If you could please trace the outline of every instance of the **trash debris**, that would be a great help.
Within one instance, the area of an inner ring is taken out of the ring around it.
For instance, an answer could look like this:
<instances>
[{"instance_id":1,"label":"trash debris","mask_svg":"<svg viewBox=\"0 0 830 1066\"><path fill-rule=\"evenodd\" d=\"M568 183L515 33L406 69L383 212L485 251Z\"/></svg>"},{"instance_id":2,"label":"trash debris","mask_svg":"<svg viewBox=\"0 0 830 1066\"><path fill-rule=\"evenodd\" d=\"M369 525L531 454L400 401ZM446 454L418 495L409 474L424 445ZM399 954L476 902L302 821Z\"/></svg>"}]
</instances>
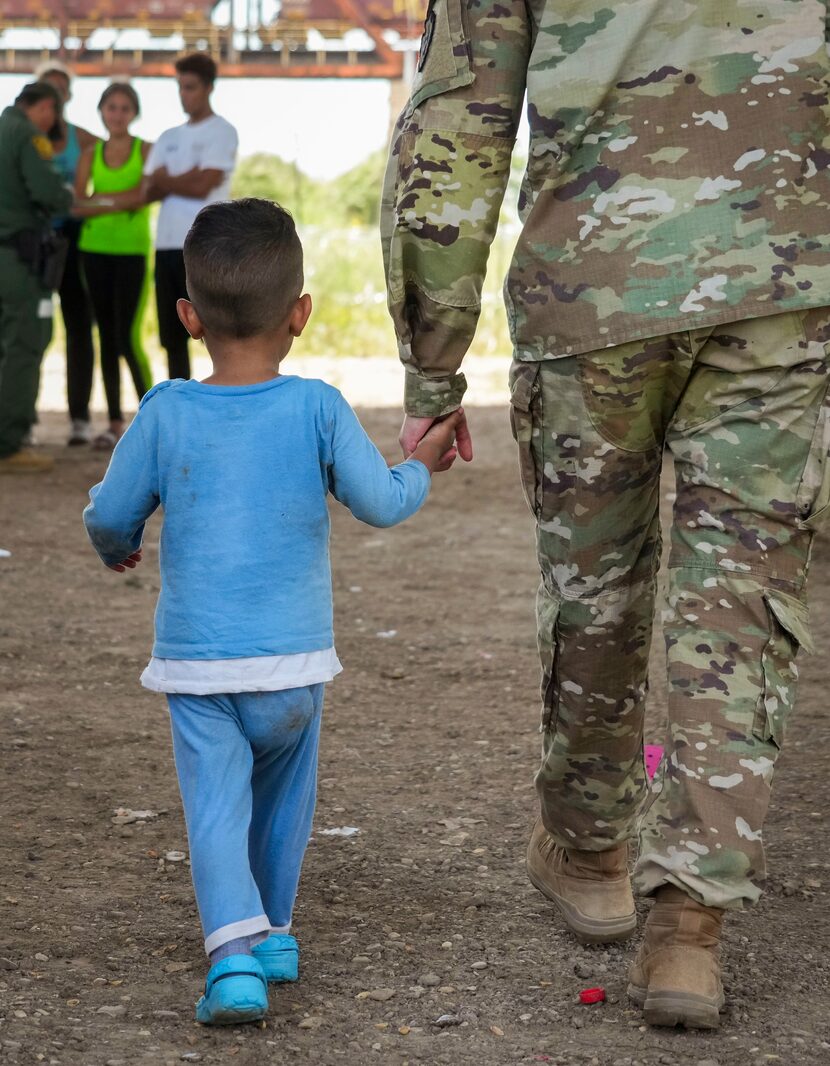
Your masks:
<instances>
[{"instance_id":1,"label":"trash debris","mask_svg":"<svg viewBox=\"0 0 830 1066\"><path fill-rule=\"evenodd\" d=\"M590 1005L597 1004L604 1002L606 998L606 994L604 989L600 987L596 987L580 991L579 995L579 999L582 1004Z\"/></svg>"},{"instance_id":2,"label":"trash debris","mask_svg":"<svg viewBox=\"0 0 830 1066\"><path fill-rule=\"evenodd\" d=\"M653 779L664 754L664 749L662 745L646 744L644 747L645 764L649 779Z\"/></svg>"},{"instance_id":3,"label":"trash debris","mask_svg":"<svg viewBox=\"0 0 830 1066\"><path fill-rule=\"evenodd\" d=\"M184 861L186 858L186 853L176 850L172 850L164 853L164 859L168 862L176 863Z\"/></svg>"},{"instance_id":4,"label":"trash debris","mask_svg":"<svg viewBox=\"0 0 830 1066\"><path fill-rule=\"evenodd\" d=\"M157 812L150 810L134 810L127 808L120 807L113 810L114 817L111 822L115 825L127 825L135 822L151 820L159 817L162 812Z\"/></svg>"},{"instance_id":5,"label":"trash debris","mask_svg":"<svg viewBox=\"0 0 830 1066\"><path fill-rule=\"evenodd\" d=\"M329 829L320 830L319 835L342 837L353 837L361 831L358 827L348 826L343 826Z\"/></svg>"},{"instance_id":6,"label":"trash debris","mask_svg":"<svg viewBox=\"0 0 830 1066\"><path fill-rule=\"evenodd\" d=\"M11 557L11 552L7 550L3 549L0 549L0 558L7 558Z\"/></svg>"},{"instance_id":7,"label":"trash debris","mask_svg":"<svg viewBox=\"0 0 830 1066\"><path fill-rule=\"evenodd\" d=\"M385 631L380 631L376 632L376 636L379 638L387 639L395 637L397 634L397 630L392 629Z\"/></svg>"}]
</instances>

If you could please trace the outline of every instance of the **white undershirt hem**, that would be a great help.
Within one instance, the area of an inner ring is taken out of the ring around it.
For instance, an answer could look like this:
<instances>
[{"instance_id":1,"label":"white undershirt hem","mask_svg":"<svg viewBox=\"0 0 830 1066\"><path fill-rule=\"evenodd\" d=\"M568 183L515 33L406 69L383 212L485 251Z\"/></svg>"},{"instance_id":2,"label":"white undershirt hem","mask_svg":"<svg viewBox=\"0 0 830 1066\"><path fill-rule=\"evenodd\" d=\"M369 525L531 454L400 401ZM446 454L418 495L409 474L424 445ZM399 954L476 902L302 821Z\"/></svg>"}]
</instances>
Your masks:
<instances>
[{"instance_id":1,"label":"white undershirt hem","mask_svg":"<svg viewBox=\"0 0 830 1066\"><path fill-rule=\"evenodd\" d=\"M279 691L330 682L343 669L332 646L324 650L288 655L260 656L230 659L193 660L152 657L140 678L142 686L154 692L199 695L231 693Z\"/></svg>"}]
</instances>

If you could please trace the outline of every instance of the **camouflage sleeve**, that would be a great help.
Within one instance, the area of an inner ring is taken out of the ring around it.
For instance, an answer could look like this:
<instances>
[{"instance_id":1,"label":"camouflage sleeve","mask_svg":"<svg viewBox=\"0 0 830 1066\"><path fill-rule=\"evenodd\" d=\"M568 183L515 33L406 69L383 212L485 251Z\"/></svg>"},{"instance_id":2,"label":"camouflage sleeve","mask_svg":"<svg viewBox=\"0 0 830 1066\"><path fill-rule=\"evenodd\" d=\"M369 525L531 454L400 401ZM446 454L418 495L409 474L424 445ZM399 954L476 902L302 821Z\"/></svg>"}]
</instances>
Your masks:
<instances>
[{"instance_id":1,"label":"camouflage sleeve","mask_svg":"<svg viewBox=\"0 0 830 1066\"><path fill-rule=\"evenodd\" d=\"M405 409L408 414L437 417L458 408L467 384L458 370L475 333L487 260L509 174L510 160L521 112L531 40L531 27L525 0L430 0L411 97L396 126L383 193L381 227L389 307L397 334L400 356L406 367Z\"/></svg>"}]
</instances>

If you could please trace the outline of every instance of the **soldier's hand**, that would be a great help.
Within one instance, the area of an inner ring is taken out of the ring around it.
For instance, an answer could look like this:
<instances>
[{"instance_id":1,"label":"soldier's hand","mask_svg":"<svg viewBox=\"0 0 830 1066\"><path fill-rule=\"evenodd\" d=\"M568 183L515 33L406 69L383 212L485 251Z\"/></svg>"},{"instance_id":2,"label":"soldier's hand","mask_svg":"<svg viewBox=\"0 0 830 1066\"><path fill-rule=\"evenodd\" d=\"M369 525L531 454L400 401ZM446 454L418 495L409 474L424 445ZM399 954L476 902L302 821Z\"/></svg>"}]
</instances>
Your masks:
<instances>
[{"instance_id":1,"label":"soldier's hand","mask_svg":"<svg viewBox=\"0 0 830 1066\"><path fill-rule=\"evenodd\" d=\"M409 458L432 425L441 419L406 415L399 436L399 441L405 458ZM473 455L472 440L465 413L462 408L455 429L455 447L458 454L466 462L472 461Z\"/></svg>"}]
</instances>

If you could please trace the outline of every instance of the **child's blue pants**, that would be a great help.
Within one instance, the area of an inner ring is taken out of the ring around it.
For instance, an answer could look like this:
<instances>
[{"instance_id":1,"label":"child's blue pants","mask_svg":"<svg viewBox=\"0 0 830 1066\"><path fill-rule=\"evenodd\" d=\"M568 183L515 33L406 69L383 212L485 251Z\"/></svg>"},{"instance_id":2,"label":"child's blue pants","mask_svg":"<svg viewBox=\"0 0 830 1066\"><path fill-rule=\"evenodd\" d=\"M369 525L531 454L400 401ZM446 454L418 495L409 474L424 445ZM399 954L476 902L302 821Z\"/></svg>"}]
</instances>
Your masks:
<instances>
[{"instance_id":1,"label":"child's blue pants","mask_svg":"<svg viewBox=\"0 0 830 1066\"><path fill-rule=\"evenodd\" d=\"M281 691L211 695L168 694L176 765L188 832L192 876L208 954L227 941L241 937L264 939L273 931L289 930L302 862L311 831L315 803L317 758L324 683Z\"/></svg>"}]
</instances>

